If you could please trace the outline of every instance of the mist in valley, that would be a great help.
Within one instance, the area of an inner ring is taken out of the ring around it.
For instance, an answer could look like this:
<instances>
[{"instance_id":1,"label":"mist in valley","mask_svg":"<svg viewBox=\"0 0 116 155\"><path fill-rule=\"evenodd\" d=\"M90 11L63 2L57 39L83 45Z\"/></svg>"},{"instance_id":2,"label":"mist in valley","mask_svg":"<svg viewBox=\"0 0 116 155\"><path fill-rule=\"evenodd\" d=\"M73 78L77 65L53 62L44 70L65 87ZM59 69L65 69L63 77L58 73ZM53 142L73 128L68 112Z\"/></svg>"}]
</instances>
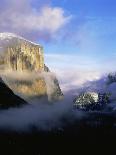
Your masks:
<instances>
[{"instance_id":1,"label":"mist in valley","mask_svg":"<svg viewBox=\"0 0 116 155\"><path fill-rule=\"evenodd\" d=\"M41 130L50 131L54 129L62 129L65 125L69 123L69 124L87 117L89 115L85 112L74 109L73 105L73 101L77 95L78 95L82 92L99 92L109 91L109 90L115 93L116 88L115 83L109 86L106 85L107 77L107 75L104 75L100 77L96 81L94 77L92 81L84 80L83 81L84 81L80 86L80 81L82 81L81 77L79 82L79 79L80 76L76 77L78 81L76 79L75 87L72 87L70 82L68 82L72 80L70 78L62 79L66 82L62 83L60 82L64 97L62 100L55 102L49 102L44 98L35 98L32 100L30 100L29 104L19 108L11 108L7 110L1 110L0 113L0 129L5 129L19 131L31 131L32 128L36 128L37 130ZM41 77L39 76L47 77L46 82L47 82L49 87L49 91L53 89L51 84L50 83L50 79L48 75L50 74L51 76L51 73L46 73L39 74L34 75L34 72L30 77L27 73L23 74L15 74L15 71L13 75L13 73L8 74L4 73L3 79L5 79L6 75L14 79L27 80L25 81L32 80L32 81L36 78ZM114 105L115 99L112 105L113 105L115 111L115 103ZM54 74L52 74L52 78L54 78ZM64 78L64 75L61 76Z\"/></svg>"}]
</instances>

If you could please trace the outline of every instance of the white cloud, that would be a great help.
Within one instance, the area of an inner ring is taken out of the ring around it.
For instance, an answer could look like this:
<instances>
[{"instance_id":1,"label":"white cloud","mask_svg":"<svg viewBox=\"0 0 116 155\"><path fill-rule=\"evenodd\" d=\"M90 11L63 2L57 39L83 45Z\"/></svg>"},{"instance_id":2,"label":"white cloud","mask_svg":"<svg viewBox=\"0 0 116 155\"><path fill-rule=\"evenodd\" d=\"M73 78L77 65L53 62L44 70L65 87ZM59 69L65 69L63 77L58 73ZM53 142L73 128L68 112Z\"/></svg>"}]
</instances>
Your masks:
<instances>
[{"instance_id":1,"label":"white cloud","mask_svg":"<svg viewBox=\"0 0 116 155\"><path fill-rule=\"evenodd\" d=\"M101 75L99 72L91 70L92 71L81 70L77 69L69 68L69 70L56 70L57 77L59 80L62 91L65 93L68 91L76 90L75 91L74 93L77 93L77 89L83 86L86 82L91 81L93 81L98 79L102 76Z\"/></svg>"},{"instance_id":2,"label":"white cloud","mask_svg":"<svg viewBox=\"0 0 116 155\"><path fill-rule=\"evenodd\" d=\"M21 1L11 0L10 1L6 0L6 2L3 7L5 9L1 9L0 14L0 31L10 31L24 34L29 33L33 33L37 35L37 36L46 34L50 36L54 35L54 34L64 26L70 20L71 16L65 16L65 12L62 8L58 7L53 7L49 6L46 4L45 6L41 6L37 9L33 8L31 4L31 0L28 1L28 0Z\"/></svg>"},{"instance_id":3,"label":"white cloud","mask_svg":"<svg viewBox=\"0 0 116 155\"><path fill-rule=\"evenodd\" d=\"M66 24L69 18L69 17L64 18L63 13L64 13L62 9L60 8L43 7L40 12L37 12L23 15L18 13L19 14L14 14L14 13L8 18L9 20L12 24L12 28L17 29L24 29L28 31L34 31L32 30L43 31L47 31L49 33L53 33L60 29L64 24ZM7 25L7 22L6 23Z\"/></svg>"},{"instance_id":4,"label":"white cloud","mask_svg":"<svg viewBox=\"0 0 116 155\"><path fill-rule=\"evenodd\" d=\"M95 61L91 61L91 59L87 59L86 57L80 56L76 54L75 55L67 54L46 54L45 57L46 58L45 61L48 65L48 67L52 68L52 71L56 73L56 77L58 78L60 84L61 90L62 88L63 93L67 93L67 91L70 91L75 90L73 92L74 94L77 93L77 89L83 85L87 82L89 81L93 81L99 79L104 73L104 72L96 68L95 70Z\"/></svg>"}]
</instances>

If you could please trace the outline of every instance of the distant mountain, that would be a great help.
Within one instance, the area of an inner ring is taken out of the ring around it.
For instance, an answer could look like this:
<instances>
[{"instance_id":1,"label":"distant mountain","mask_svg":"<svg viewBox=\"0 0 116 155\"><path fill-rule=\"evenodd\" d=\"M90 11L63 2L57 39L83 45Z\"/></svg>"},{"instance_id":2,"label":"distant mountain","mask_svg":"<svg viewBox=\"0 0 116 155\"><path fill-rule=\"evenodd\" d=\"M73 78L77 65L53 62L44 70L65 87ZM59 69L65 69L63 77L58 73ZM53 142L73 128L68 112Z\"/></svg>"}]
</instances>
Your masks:
<instances>
[{"instance_id":1,"label":"distant mountain","mask_svg":"<svg viewBox=\"0 0 116 155\"><path fill-rule=\"evenodd\" d=\"M18 96L14 94L12 90L5 84L1 78L0 79L0 109L7 109L13 107L18 107L24 105L28 104L27 103L27 102L22 99Z\"/></svg>"},{"instance_id":2,"label":"distant mountain","mask_svg":"<svg viewBox=\"0 0 116 155\"><path fill-rule=\"evenodd\" d=\"M116 109L116 73L111 73L109 74L108 74L95 81L91 81L86 83L80 90L77 91L81 93L78 93L78 94L74 100L74 102L73 103L75 108L88 111L91 110L106 110L115 111Z\"/></svg>"},{"instance_id":3,"label":"distant mountain","mask_svg":"<svg viewBox=\"0 0 116 155\"><path fill-rule=\"evenodd\" d=\"M22 97L27 100L29 100L36 97L37 98L47 96L49 101L56 101L63 98L63 94L61 90L57 79L55 76L44 63L44 58L43 47L40 45L32 42L24 38L11 33L0 33L0 73L4 81L14 92Z\"/></svg>"}]
</instances>

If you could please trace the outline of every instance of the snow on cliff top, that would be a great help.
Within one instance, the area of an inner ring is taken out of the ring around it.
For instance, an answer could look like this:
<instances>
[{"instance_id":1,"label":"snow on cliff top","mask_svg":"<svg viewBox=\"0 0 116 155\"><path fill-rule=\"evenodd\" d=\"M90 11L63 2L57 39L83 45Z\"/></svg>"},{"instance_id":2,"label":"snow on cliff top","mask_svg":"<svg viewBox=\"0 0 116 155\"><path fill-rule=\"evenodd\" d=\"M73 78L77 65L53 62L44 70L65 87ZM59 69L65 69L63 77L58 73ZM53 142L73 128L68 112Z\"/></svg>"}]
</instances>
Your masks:
<instances>
[{"instance_id":1,"label":"snow on cliff top","mask_svg":"<svg viewBox=\"0 0 116 155\"><path fill-rule=\"evenodd\" d=\"M0 33L0 40L9 39L16 38L23 39L23 38L15 34L11 33Z\"/></svg>"},{"instance_id":2,"label":"snow on cliff top","mask_svg":"<svg viewBox=\"0 0 116 155\"><path fill-rule=\"evenodd\" d=\"M3 32L5 33L0 33L0 40L9 40L15 38L19 39L24 40L31 43L32 44L40 46L40 44L35 43L24 38L15 34L11 33Z\"/></svg>"}]
</instances>

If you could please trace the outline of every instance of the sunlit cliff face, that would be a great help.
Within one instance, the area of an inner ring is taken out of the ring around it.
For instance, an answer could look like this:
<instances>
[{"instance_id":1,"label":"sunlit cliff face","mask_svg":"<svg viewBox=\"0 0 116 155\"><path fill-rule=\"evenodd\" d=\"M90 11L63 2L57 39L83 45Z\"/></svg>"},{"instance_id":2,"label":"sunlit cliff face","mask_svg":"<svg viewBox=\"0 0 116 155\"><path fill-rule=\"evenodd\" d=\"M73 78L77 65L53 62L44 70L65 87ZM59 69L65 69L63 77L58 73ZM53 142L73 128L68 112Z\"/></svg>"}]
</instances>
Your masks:
<instances>
[{"instance_id":1,"label":"sunlit cliff face","mask_svg":"<svg viewBox=\"0 0 116 155\"><path fill-rule=\"evenodd\" d=\"M27 40L18 39L12 40L12 41L5 45L3 50L4 52L0 58L0 65L5 65L4 68L4 69L16 71L44 71L44 62L43 47L39 45L35 45L30 42L26 41Z\"/></svg>"},{"instance_id":2,"label":"sunlit cliff face","mask_svg":"<svg viewBox=\"0 0 116 155\"><path fill-rule=\"evenodd\" d=\"M0 64L1 75L3 79L7 84L14 92L22 97L27 100L32 98L35 97L47 96L48 100L52 100L53 97L56 101L62 94L58 83L56 78L50 72L44 64L43 46L39 45L38 45L22 38L7 34L9 35L7 37L6 33L4 38L4 35L0 35L0 45L1 45Z\"/></svg>"}]
</instances>

